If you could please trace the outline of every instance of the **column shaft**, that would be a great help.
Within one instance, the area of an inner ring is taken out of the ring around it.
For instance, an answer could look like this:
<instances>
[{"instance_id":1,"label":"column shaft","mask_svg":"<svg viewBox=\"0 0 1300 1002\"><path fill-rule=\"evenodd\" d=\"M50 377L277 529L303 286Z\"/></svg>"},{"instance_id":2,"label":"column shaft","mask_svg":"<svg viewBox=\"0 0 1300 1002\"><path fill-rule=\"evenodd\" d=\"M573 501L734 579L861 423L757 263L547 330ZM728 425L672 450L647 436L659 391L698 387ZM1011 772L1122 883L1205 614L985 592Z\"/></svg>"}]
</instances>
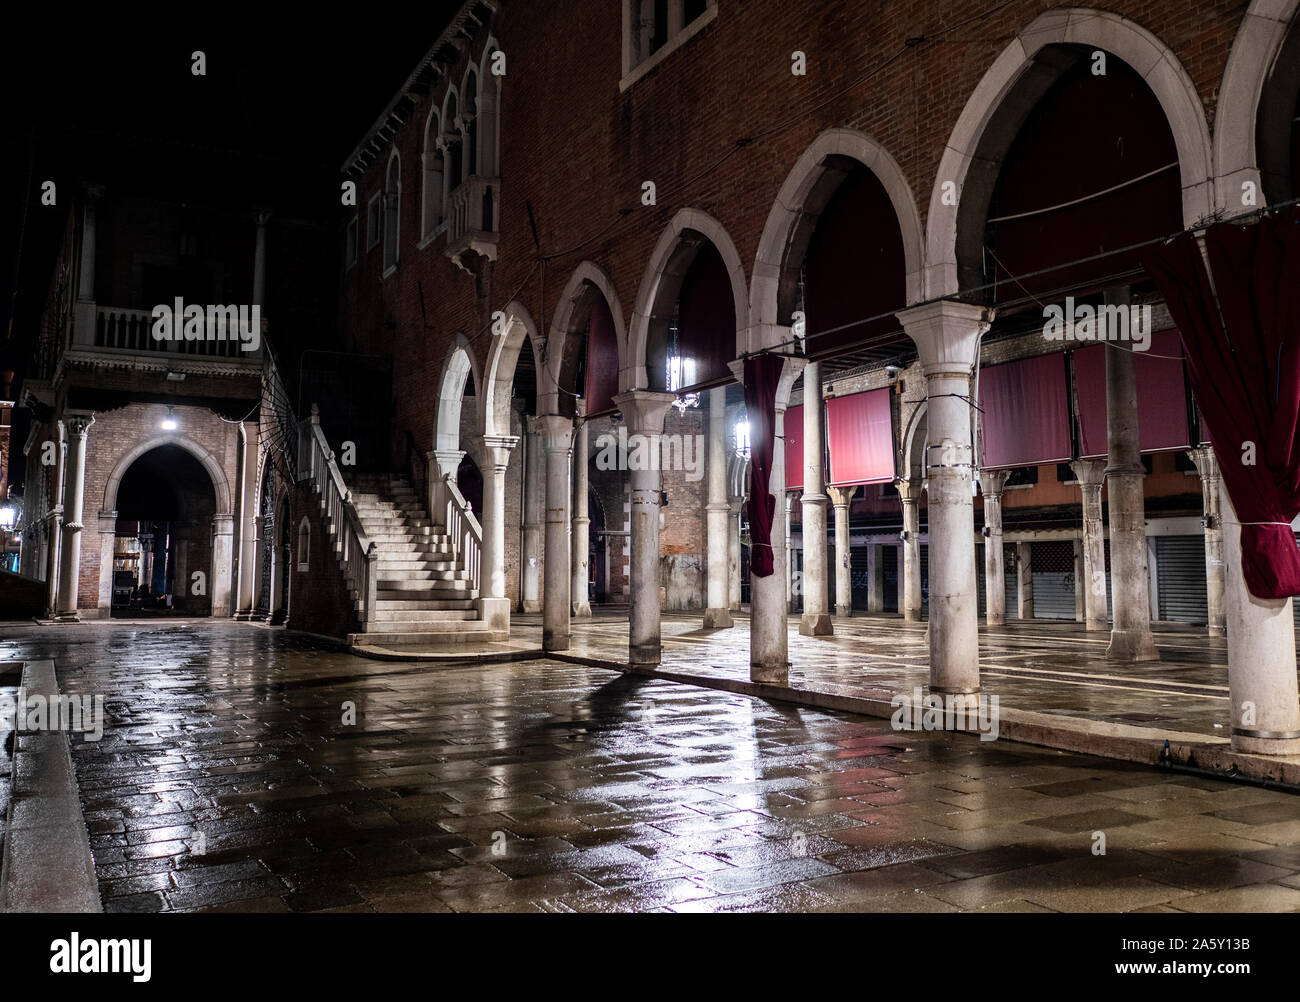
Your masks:
<instances>
[{"instance_id":1,"label":"column shaft","mask_svg":"<svg viewBox=\"0 0 1300 1002\"><path fill-rule=\"evenodd\" d=\"M829 612L827 534L827 510L829 499L825 492L824 451L822 437L822 390L819 362L808 362L803 372L803 456L802 533L804 558L803 581L803 613L800 623L800 634L812 636L831 635L834 631Z\"/></svg>"},{"instance_id":2,"label":"column shaft","mask_svg":"<svg viewBox=\"0 0 1300 1002\"><path fill-rule=\"evenodd\" d=\"M980 476L984 510L984 547L986 622L987 626L1000 626L1006 623L1005 594L1005 566L1004 562L1002 501L1004 488L1009 476L1007 471L982 472Z\"/></svg>"},{"instance_id":3,"label":"column shaft","mask_svg":"<svg viewBox=\"0 0 1300 1002\"><path fill-rule=\"evenodd\" d=\"M902 559L902 593L900 597L900 610L907 621L920 621L922 611L922 598L920 556L919 501L921 489L919 482L912 480L899 482L899 492L902 503L903 522Z\"/></svg>"},{"instance_id":4,"label":"column shaft","mask_svg":"<svg viewBox=\"0 0 1300 1002\"><path fill-rule=\"evenodd\" d=\"M543 603L543 649L550 651L567 650L570 643L570 573L569 502L572 492L569 457L574 425L570 419L556 415L548 415L537 419L542 447L545 455L546 494L545 525L545 562L549 572L545 575Z\"/></svg>"},{"instance_id":5,"label":"column shaft","mask_svg":"<svg viewBox=\"0 0 1300 1002\"><path fill-rule=\"evenodd\" d=\"M537 419L530 417L526 422L524 495L523 500L524 521L521 558L521 612L534 613L541 611L542 541L542 524L545 499L545 481L544 459Z\"/></svg>"},{"instance_id":6,"label":"column shaft","mask_svg":"<svg viewBox=\"0 0 1300 1002\"><path fill-rule=\"evenodd\" d=\"M589 454L589 432L580 401L576 427L572 462L573 476L573 501L571 570L571 612L574 617L589 618L592 614L589 591L590 581Z\"/></svg>"},{"instance_id":7,"label":"column shaft","mask_svg":"<svg viewBox=\"0 0 1300 1002\"><path fill-rule=\"evenodd\" d=\"M1021 620L1029 620L1034 618L1033 576L1032 565L1032 543L1021 542L1016 544L1017 588L1018 616Z\"/></svg>"},{"instance_id":8,"label":"column shaft","mask_svg":"<svg viewBox=\"0 0 1300 1002\"><path fill-rule=\"evenodd\" d=\"M79 622L80 618L77 611L79 594L80 560L83 520L87 433L95 418L88 412L68 412L63 419L67 437L68 453L66 466L65 509L61 558L57 619L62 621Z\"/></svg>"},{"instance_id":9,"label":"column shaft","mask_svg":"<svg viewBox=\"0 0 1300 1002\"><path fill-rule=\"evenodd\" d=\"M1083 558L1083 576L1077 587L1083 591L1085 630L1100 631L1108 629L1107 591L1105 567L1105 531L1101 496L1105 475L1105 464L1098 460L1080 460L1071 464L1081 488L1083 532L1082 542Z\"/></svg>"},{"instance_id":10,"label":"column shaft","mask_svg":"<svg viewBox=\"0 0 1300 1002\"><path fill-rule=\"evenodd\" d=\"M727 496L726 388L718 387L709 391L708 492L706 511L707 551L707 605L703 621L704 629L729 628L734 625L729 606L729 535L730 507Z\"/></svg>"},{"instance_id":11,"label":"column shaft","mask_svg":"<svg viewBox=\"0 0 1300 1002\"><path fill-rule=\"evenodd\" d=\"M850 502L857 487L831 488L827 490L833 505L835 542L835 615L841 617L852 617L852 561L849 515Z\"/></svg>"}]
</instances>

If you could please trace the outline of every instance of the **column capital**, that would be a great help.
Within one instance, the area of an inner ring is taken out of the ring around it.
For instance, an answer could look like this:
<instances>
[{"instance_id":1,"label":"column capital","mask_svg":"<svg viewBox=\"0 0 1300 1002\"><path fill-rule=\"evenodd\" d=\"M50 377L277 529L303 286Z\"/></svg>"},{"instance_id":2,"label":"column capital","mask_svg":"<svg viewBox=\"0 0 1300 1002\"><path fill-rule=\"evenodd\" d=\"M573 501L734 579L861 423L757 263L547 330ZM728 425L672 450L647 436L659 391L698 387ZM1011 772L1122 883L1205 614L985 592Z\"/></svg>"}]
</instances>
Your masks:
<instances>
[{"instance_id":1,"label":"column capital","mask_svg":"<svg viewBox=\"0 0 1300 1002\"><path fill-rule=\"evenodd\" d=\"M485 473L489 471L482 467L493 467L498 472L504 472L508 466L510 452L519 444L520 436L506 435L480 435L470 440L471 451L475 461Z\"/></svg>"},{"instance_id":2,"label":"column capital","mask_svg":"<svg viewBox=\"0 0 1300 1002\"><path fill-rule=\"evenodd\" d=\"M1010 470L989 471L981 470L979 474L979 479L981 494L987 497L1000 498L1005 488L1006 483L1010 476Z\"/></svg>"},{"instance_id":3,"label":"column capital","mask_svg":"<svg viewBox=\"0 0 1300 1002\"><path fill-rule=\"evenodd\" d=\"M454 480L457 475L460 464L466 454L465 450L440 450L436 449L430 451L425 457L434 461L438 465L439 474L443 477L449 477Z\"/></svg>"},{"instance_id":4,"label":"column capital","mask_svg":"<svg viewBox=\"0 0 1300 1002\"><path fill-rule=\"evenodd\" d=\"M68 410L63 413L61 420L69 436L76 436L84 439L89 428L95 421L94 411Z\"/></svg>"},{"instance_id":5,"label":"column capital","mask_svg":"<svg viewBox=\"0 0 1300 1002\"><path fill-rule=\"evenodd\" d=\"M1081 487L1100 487L1104 481L1106 463L1101 460L1075 460L1069 464Z\"/></svg>"},{"instance_id":6,"label":"column capital","mask_svg":"<svg viewBox=\"0 0 1300 1002\"><path fill-rule=\"evenodd\" d=\"M1196 467L1201 478L1205 480L1217 480L1221 475L1217 459L1212 447L1208 445L1203 445L1191 450L1186 453Z\"/></svg>"},{"instance_id":7,"label":"column capital","mask_svg":"<svg viewBox=\"0 0 1300 1002\"><path fill-rule=\"evenodd\" d=\"M897 478L894 483L900 497L904 504L916 504L919 500L923 485L921 480L914 478Z\"/></svg>"},{"instance_id":8,"label":"column capital","mask_svg":"<svg viewBox=\"0 0 1300 1002\"><path fill-rule=\"evenodd\" d=\"M848 506L856 493L858 485L848 485L844 486L828 486L826 490L834 508L840 508Z\"/></svg>"},{"instance_id":9,"label":"column capital","mask_svg":"<svg viewBox=\"0 0 1300 1002\"><path fill-rule=\"evenodd\" d=\"M954 300L940 300L895 313L906 334L916 343L925 376L948 374L967 375L973 368L980 339L991 325L995 314L995 310Z\"/></svg>"},{"instance_id":10,"label":"column capital","mask_svg":"<svg viewBox=\"0 0 1300 1002\"><path fill-rule=\"evenodd\" d=\"M641 389L632 389L613 397L613 402L623 414L630 433L651 434L662 434L666 415L668 410L677 398L677 394Z\"/></svg>"},{"instance_id":11,"label":"column capital","mask_svg":"<svg viewBox=\"0 0 1300 1002\"><path fill-rule=\"evenodd\" d=\"M570 418L555 414L547 414L531 419L535 431L542 436L544 449L548 452L568 452L571 447L574 428Z\"/></svg>"},{"instance_id":12,"label":"column capital","mask_svg":"<svg viewBox=\"0 0 1300 1002\"><path fill-rule=\"evenodd\" d=\"M256 225L259 229L265 227L272 215L272 209L264 207L254 207L252 211L252 218Z\"/></svg>"}]
</instances>

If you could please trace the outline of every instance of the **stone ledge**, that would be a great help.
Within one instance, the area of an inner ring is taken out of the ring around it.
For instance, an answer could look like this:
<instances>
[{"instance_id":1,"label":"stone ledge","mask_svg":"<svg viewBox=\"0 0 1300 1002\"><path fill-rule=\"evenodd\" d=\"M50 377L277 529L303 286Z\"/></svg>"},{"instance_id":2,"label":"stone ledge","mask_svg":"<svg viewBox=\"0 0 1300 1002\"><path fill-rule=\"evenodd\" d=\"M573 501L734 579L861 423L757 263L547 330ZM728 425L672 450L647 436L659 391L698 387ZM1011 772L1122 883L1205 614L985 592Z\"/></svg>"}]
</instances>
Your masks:
<instances>
[{"instance_id":1,"label":"stone ledge","mask_svg":"<svg viewBox=\"0 0 1300 1002\"><path fill-rule=\"evenodd\" d=\"M66 730L18 735L13 760L13 792L5 828L3 863L0 867L0 912L95 913L103 911ZM21 684L28 694L52 695L59 692L52 661L31 661L24 664Z\"/></svg>"}]
</instances>

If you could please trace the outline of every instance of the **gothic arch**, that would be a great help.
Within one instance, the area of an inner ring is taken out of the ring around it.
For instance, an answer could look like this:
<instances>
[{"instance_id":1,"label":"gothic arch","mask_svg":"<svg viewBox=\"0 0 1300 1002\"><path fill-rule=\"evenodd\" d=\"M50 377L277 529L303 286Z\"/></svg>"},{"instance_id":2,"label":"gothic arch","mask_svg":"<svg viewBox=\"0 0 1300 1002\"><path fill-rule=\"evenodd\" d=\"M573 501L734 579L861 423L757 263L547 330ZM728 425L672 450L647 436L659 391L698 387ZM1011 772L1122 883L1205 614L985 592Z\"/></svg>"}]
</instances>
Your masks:
<instances>
[{"instance_id":1,"label":"gothic arch","mask_svg":"<svg viewBox=\"0 0 1300 1002\"><path fill-rule=\"evenodd\" d=\"M175 445L188 451L204 466L212 481L218 515L232 515L231 495L227 478L216 458L196 443L183 435L171 433L152 438L137 445L123 455L114 466L106 484L102 511L116 511L118 491L122 478L136 460L153 449L166 445Z\"/></svg>"}]
</instances>

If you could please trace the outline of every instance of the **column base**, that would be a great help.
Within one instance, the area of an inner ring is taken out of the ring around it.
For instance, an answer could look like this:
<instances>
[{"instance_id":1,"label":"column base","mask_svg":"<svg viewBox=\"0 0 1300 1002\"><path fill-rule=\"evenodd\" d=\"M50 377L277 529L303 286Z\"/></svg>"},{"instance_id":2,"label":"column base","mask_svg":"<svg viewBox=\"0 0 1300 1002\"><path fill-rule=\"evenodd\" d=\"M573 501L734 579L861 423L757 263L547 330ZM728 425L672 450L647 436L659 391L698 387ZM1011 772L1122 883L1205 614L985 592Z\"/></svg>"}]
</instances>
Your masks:
<instances>
[{"instance_id":1,"label":"column base","mask_svg":"<svg viewBox=\"0 0 1300 1002\"><path fill-rule=\"evenodd\" d=\"M61 623L80 623L83 621L80 616L78 611L74 610L70 611L59 611L55 612L52 618L54 622Z\"/></svg>"},{"instance_id":2,"label":"column base","mask_svg":"<svg viewBox=\"0 0 1300 1002\"><path fill-rule=\"evenodd\" d=\"M660 664L661 660L662 647L658 644L648 644L644 645L629 645L629 665L656 666Z\"/></svg>"},{"instance_id":3,"label":"column base","mask_svg":"<svg viewBox=\"0 0 1300 1002\"><path fill-rule=\"evenodd\" d=\"M779 666L767 666L751 663L750 676L753 682L788 686L788 662Z\"/></svg>"},{"instance_id":4,"label":"column base","mask_svg":"<svg viewBox=\"0 0 1300 1002\"><path fill-rule=\"evenodd\" d=\"M830 616L826 614L804 614L801 618L799 629L800 635L811 636L828 636L834 634L833 624Z\"/></svg>"},{"instance_id":5,"label":"column base","mask_svg":"<svg viewBox=\"0 0 1300 1002\"><path fill-rule=\"evenodd\" d=\"M903 610L903 617L905 621L913 622L917 622L921 621L921 615L920 610Z\"/></svg>"},{"instance_id":6,"label":"column base","mask_svg":"<svg viewBox=\"0 0 1300 1002\"><path fill-rule=\"evenodd\" d=\"M735 623L729 609L711 609L706 610L703 619L703 629L725 629L733 627Z\"/></svg>"},{"instance_id":7,"label":"column base","mask_svg":"<svg viewBox=\"0 0 1300 1002\"><path fill-rule=\"evenodd\" d=\"M235 613L233 617L236 621L249 621L256 618L253 610L242 610Z\"/></svg>"},{"instance_id":8,"label":"column base","mask_svg":"<svg viewBox=\"0 0 1300 1002\"><path fill-rule=\"evenodd\" d=\"M1100 632L1110 630L1110 622L1102 621L1089 622L1085 621L1085 630L1091 632Z\"/></svg>"},{"instance_id":9,"label":"column base","mask_svg":"<svg viewBox=\"0 0 1300 1002\"><path fill-rule=\"evenodd\" d=\"M835 613L835 618L846 619L851 618L855 615L852 609L843 610L837 609Z\"/></svg>"},{"instance_id":10,"label":"column base","mask_svg":"<svg viewBox=\"0 0 1300 1002\"><path fill-rule=\"evenodd\" d=\"M521 612L528 614L532 614L541 613L543 607L541 601L533 600L524 600L521 604Z\"/></svg>"},{"instance_id":11,"label":"column base","mask_svg":"<svg viewBox=\"0 0 1300 1002\"><path fill-rule=\"evenodd\" d=\"M591 618L593 614L589 603L585 602L571 605L571 617L576 618Z\"/></svg>"},{"instance_id":12,"label":"column base","mask_svg":"<svg viewBox=\"0 0 1300 1002\"><path fill-rule=\"evenodd\" d=\"M996 626L1002 626L1006 625L1006 620L1004 615L1002 616L986 616L986 625L991 627Z\"/></svg>"},{"instance_id":13,"label":"column base","mask_svg":"<svg viewBox=\"0 0 1300 1002\"><path fill-rule=\"evenodd\" d=\"M1222 626L1209 626L1207 629L1207 635L1211 637L1226 637L1226 627Z\"/></svg>"},{"instance_id":14,"label":"column base","mask_svg":"<svg viewBox=\"0 0 1300 1002\"><path fill-rule=\"evenodd\" d=\"M476 607L479 613L479 618L488 625L488 629L499 630L509 630L510 622L510 603L508 599L502 598L481 598L476 600Z\"/></svg>"},{"instance_id":15,"label":"column base","mask_svg":"<svg viewBox=\"0 0 1300 1002\"><path fill-rule=\"evenodd\" d=\"M1233 751L1251 754L1274 755L1300 755L1300 732L1286 732L1289 736L1266 737L1261 735L1267 732L1252 731L1248 732L1239 732L1234 728L1231 738L1231 747Z\"/></svg>"},{"instance_id":16,"label":"column base","mask_svg":"<svg viewBox=\"0 0 1300 1002\"><path fill-rule=\"evenodd\" d=\"M1112 630L1110 643L1106 655L1107 659L1128 662L1159 661L1160 657L1150 631L1126 631Z\"/></svg>"},{"instance_id":17,"label":"column base","mask_svg":"<svg viewBox=\"0 0 1300 1002\"><path fill-rule=\"evenodd\" d=\"M561 651L568 650L570 646L570 634L566 632L564 633L555 633L543 629L542 648L545 651Z\"/></svg>"}]
</instances>

